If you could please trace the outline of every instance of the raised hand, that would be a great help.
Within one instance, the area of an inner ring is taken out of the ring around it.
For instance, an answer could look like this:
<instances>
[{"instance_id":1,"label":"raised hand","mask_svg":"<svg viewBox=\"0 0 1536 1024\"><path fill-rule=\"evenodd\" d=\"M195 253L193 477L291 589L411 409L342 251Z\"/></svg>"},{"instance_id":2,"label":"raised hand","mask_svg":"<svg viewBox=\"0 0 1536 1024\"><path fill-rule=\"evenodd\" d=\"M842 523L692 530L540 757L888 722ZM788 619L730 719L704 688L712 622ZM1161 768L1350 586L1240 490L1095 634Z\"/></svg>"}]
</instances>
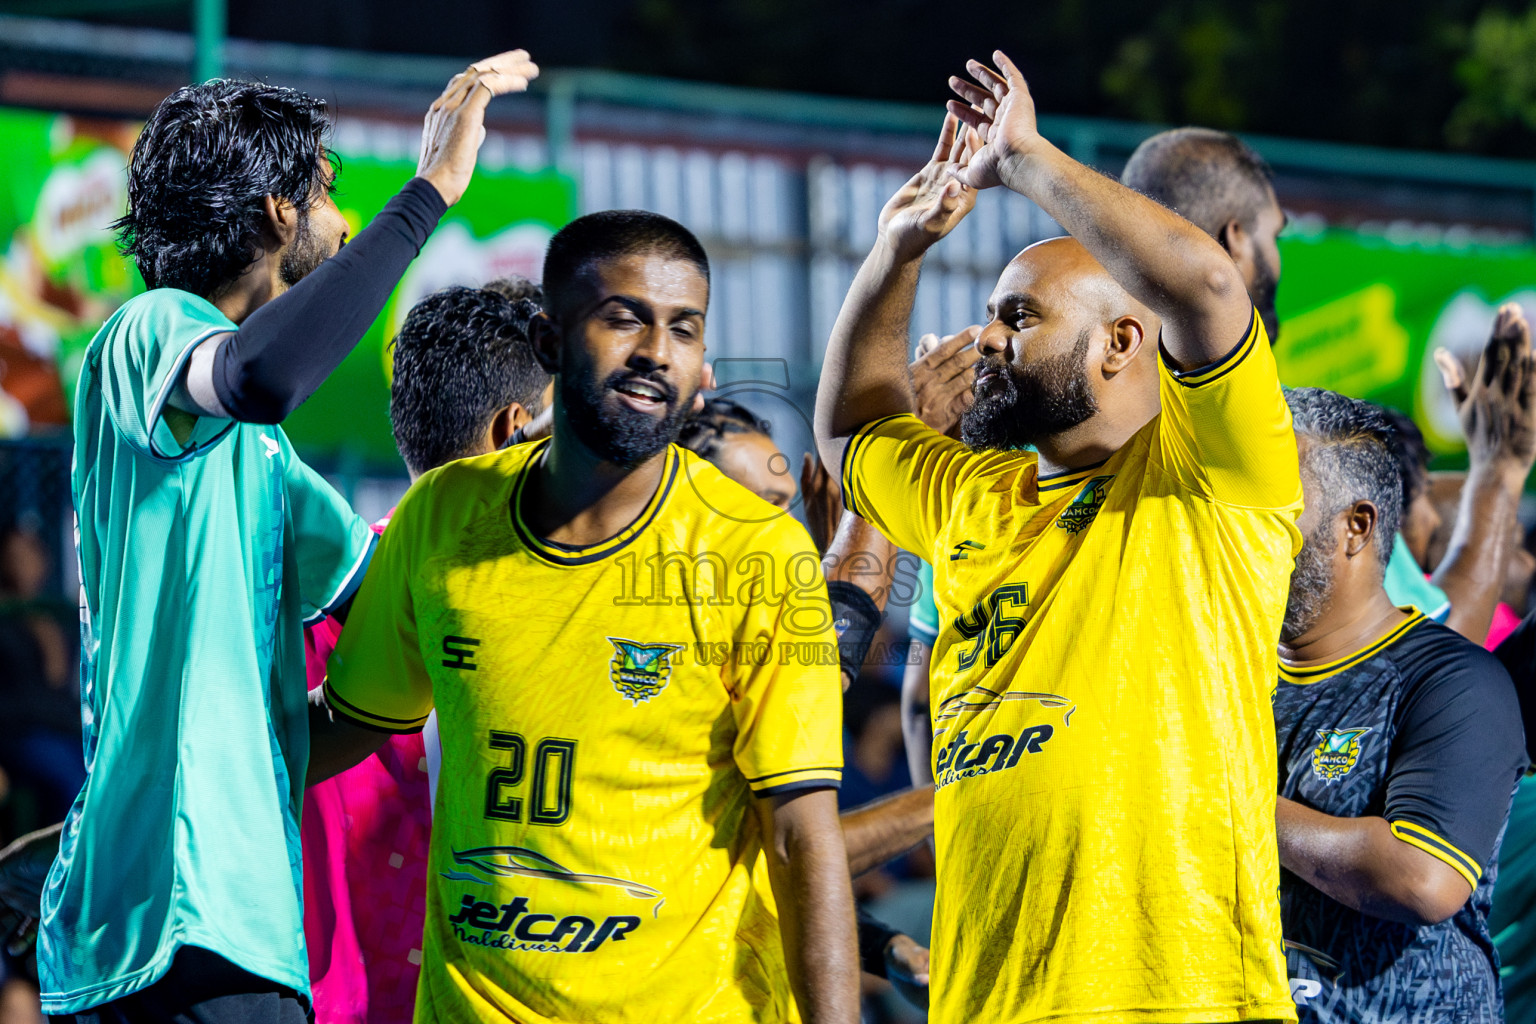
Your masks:
<instances>
[{"instance_id":1,"label":"raised hand","mask_svg":"<svg viewBox=\"0 0 1536 1024\"><path fill-rule=\"evenodd\" d=\"M925 335L917 345L917 357L910 367L915 400L914 413L926 424L938 432L954 436L962 416L971 403L976 363L980 356L974 344L981 330L980 325L972 325L958 333L941 339L934 335Z\"/></svg>"},{"instance_id":2,"label":"raised hand","mask_svg":"<svg viewBox=\"0 0 1536 1024\"><path fill-rule=\"evenodd\" d=\"M540 71L524 49L505 52L477 62L450 80L443 93L431 105L425 119L417 175L433 185L449 206L461 198L472 176L479 148L485 138L484 113L491 98L507 93L524 91Z\"/></svg>"},{"instance_id":3,"label":"raised hand","mask_svg":"<svg viewBox=\"0 0 1536 1024\"><path fill-rule=\"evenodd\" d=\"M1495 464L1524 480L1536 458L1536 357L1532 351L1530 327L1519 305L1507 302L1497 313L1493 328L1470 381L1466 379L1460 364L1449 351L1437 348L1433 356L1456 406L1472 464Z\"/></svg>"},{"instance_id":4,"label":"raised hand","mask_svg":"<svg viewBox=\"0 0 1536 1024\"><path fill-rule=\"evenodd\" d=\"M959 130L960 122L953 114L945 117L938 142L930 161L894 194L882 210L879 219L879 235L900 259L915 259L950 232L975 205L975 190L954 179L952 172L966 157L966 140Z\"/></svg>"},{"instance_id":5,"label":"raised hand","mask_svg":"<svg viewBox=\"0 0 1536 1024\"><path fill-rule=\"evenodd\" d=\"M1010 166L1016 159L1029 153L1044 141L1038 130L1033 100L1022 73L1001 50L994 51L993 58L1002 74L975 60L967 61L967 69L975 81L971 82L957 76L949 78L949 86L961 99L948 101L948 110L966 125L975 140L954 172L955 178L972 188L981 189L1004 184Z\"/></svg>"}]
</instances>

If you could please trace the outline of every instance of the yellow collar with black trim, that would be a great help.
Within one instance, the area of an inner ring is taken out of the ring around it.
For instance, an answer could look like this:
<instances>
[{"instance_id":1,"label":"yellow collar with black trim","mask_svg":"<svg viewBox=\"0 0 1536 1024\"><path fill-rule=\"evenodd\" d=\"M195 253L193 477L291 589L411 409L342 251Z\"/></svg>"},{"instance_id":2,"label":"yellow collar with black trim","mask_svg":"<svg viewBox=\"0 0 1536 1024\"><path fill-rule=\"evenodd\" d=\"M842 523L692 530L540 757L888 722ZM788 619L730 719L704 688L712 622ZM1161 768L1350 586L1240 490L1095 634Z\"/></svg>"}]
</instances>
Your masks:
<instances>
[{"instance_id":1,"label":"yellow collar with black trim","mask_svg":"<svg viewBox=\"0 0 1536 1024\"><path fill-rule=\"evenodd\" d=\"M1409 618L1383 636L1357 651L1340 659L1320 665L1303 667L1289 666L1284 660L1279 661L1279 673L1281 680L1296 684L1307 684L1316 683L1332 677L1376 655L1403 637L1411 630L1426 620L1426 616L1414 606L1408 606L1400 609L1409 613Z\"/></svg>"},{"instance_id":2,"label":"yellow collar with black trim","mask_svg":"<svg viewBox=\"0 0 1536 1024\"><path fill-rule=\"evenodd\" d=\"M1037 477L1037 490L1043 495L1049 494L1054 499L1054 492L1072 485L1084 482L1111 460L1105 459L1091 465Z\"/></svg>"},{"instance_id":3,"label":"yellow collar with black trim","mask_svg":"<svg viewBox=\"0 0 1536 1024\"><path fill-rule=\"evenodd\" d=\"M646 506L628 526L612 537L593 545L581 548L559 545L537 536L524 520L521 511L523 488L532 469L543 453L537 449L528 457L514 484L510 503L512 524L517 537L528 550L546 562L567 567L592 564L610 556L631 544L654 520L674 487L681 462L676 445L670 445L666 452L660 484ZM548 438L539 444L547 446Z\"/></svg>"}]
</instances>

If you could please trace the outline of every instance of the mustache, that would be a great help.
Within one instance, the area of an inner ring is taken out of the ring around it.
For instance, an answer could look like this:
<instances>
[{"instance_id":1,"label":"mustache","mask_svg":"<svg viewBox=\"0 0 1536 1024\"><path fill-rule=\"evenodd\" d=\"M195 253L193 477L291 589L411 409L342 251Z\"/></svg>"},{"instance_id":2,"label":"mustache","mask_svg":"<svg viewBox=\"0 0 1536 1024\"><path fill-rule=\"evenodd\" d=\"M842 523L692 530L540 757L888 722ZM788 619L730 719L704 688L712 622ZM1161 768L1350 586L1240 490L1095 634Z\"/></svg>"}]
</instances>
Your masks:
<instances>
[{"instance_id":1,"label":"mustache","mask_svg":"<svg viewBox=\"0 0 1536 1024\"><path fill-rule=\"evenodd\" d=\"M661 391L664 399L669 407L676 406L679 396L679 390L669 380L658 371L635 371L626 369L617 371L609 375L603 383L604 390L615 390L619 385L629 382L643 382L651 385Z\"/></svg>"},{"instance_id":2,"label":"mustache","mask_svg":"<svg viewBox=\"0 0 1536 1024\"><path fill-rule=\"evenodd\" d=\"M1006 360L999 355L993 354L981 358L975 365L975 375L973 383L973 391L981 384L984 377L992 374L1007 377L1009 370L1009 366Z\"/></svg>"}]
</instances>

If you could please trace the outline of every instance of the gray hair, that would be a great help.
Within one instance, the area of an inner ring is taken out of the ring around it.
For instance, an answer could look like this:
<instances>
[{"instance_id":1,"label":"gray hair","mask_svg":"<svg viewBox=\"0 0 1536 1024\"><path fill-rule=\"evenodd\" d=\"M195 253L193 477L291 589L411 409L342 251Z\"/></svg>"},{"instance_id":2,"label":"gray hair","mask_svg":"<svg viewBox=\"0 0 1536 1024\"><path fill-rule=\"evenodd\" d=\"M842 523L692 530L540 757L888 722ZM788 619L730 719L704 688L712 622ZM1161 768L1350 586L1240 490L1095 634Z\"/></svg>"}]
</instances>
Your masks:
<instances>
[{"instance_id":1,"label":"gray hair","mask_svg":"<svg viewBox=\"0 0 1536 1024\"><path fill-rule=\"evenodd\" d=\"M1402 518L1403 487L1393 425L1379 407L1327 390L1309 387L1286 390L1286 400L1291 410L1295 434L1307 436L1314 442L1305 454L1303 466L1316 484L1311 497L1320 502L1321 522L1330 522L1358 501L1369 501L1377 509L1377 523L1372 543L1384 570Z\"/></svg>"}]
</instances>

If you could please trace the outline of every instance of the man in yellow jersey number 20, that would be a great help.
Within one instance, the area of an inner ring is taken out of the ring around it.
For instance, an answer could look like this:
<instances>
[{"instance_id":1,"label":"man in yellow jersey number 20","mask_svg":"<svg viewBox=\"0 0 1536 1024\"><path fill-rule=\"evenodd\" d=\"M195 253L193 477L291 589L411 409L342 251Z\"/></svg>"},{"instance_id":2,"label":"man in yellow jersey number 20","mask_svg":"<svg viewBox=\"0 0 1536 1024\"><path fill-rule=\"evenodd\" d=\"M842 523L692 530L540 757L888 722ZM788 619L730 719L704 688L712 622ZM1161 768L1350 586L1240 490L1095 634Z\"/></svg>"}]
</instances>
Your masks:
<instances>
[{"instance_id":1,"label":"man in yellow jersey number 20","mask_svg":"<svg viewBox=\"0 0 1536 1024\"><path fill-rule=\"evenodd\" d=\"M930 162L883 209L876 246L860 270L835 326L821 380L815 427L823 460L842 469L847 506L933 565L940 622L930 680L938 883L932 942L931 1017L938 1022L1221 1022L1295 1019L1284 972L1275 837L1276 752L1270 694L1302 499L1291 421L1265 335L1234 262L1207 234L1170 211L1072 160L1039 135L1031 95L1015 66L996 53L997 71L971 61ZM1029 247L1006 266L988 302L973 395L957 442L914 418L904 353L922 256L972 209L976 190L1000 184L1032 199L1071 235Z\"/></svg>"},{"instance_id":2,"label":"man in yellow jersey number 20","mask_svg":"<svg viewBox=\"0 0 1536 1024\"><path fill-rule=\"evenodd\" d=\"M417 1021L758 1022L853 1024L858 1019L857 958L848 865L834 797L841 775L841 692L835 632L817 556L803 527L673 442L700 386L709 280L706 253L684 227L656 214L612 210L577 219L551 239L544 270L546 306L529 331L542 364L558 378L551 437L443 466L423 476L398 505L331 662L326 692L338 729L416 730L436 706L443 765L434 818Z\"/></svg>"}]
</instances>

